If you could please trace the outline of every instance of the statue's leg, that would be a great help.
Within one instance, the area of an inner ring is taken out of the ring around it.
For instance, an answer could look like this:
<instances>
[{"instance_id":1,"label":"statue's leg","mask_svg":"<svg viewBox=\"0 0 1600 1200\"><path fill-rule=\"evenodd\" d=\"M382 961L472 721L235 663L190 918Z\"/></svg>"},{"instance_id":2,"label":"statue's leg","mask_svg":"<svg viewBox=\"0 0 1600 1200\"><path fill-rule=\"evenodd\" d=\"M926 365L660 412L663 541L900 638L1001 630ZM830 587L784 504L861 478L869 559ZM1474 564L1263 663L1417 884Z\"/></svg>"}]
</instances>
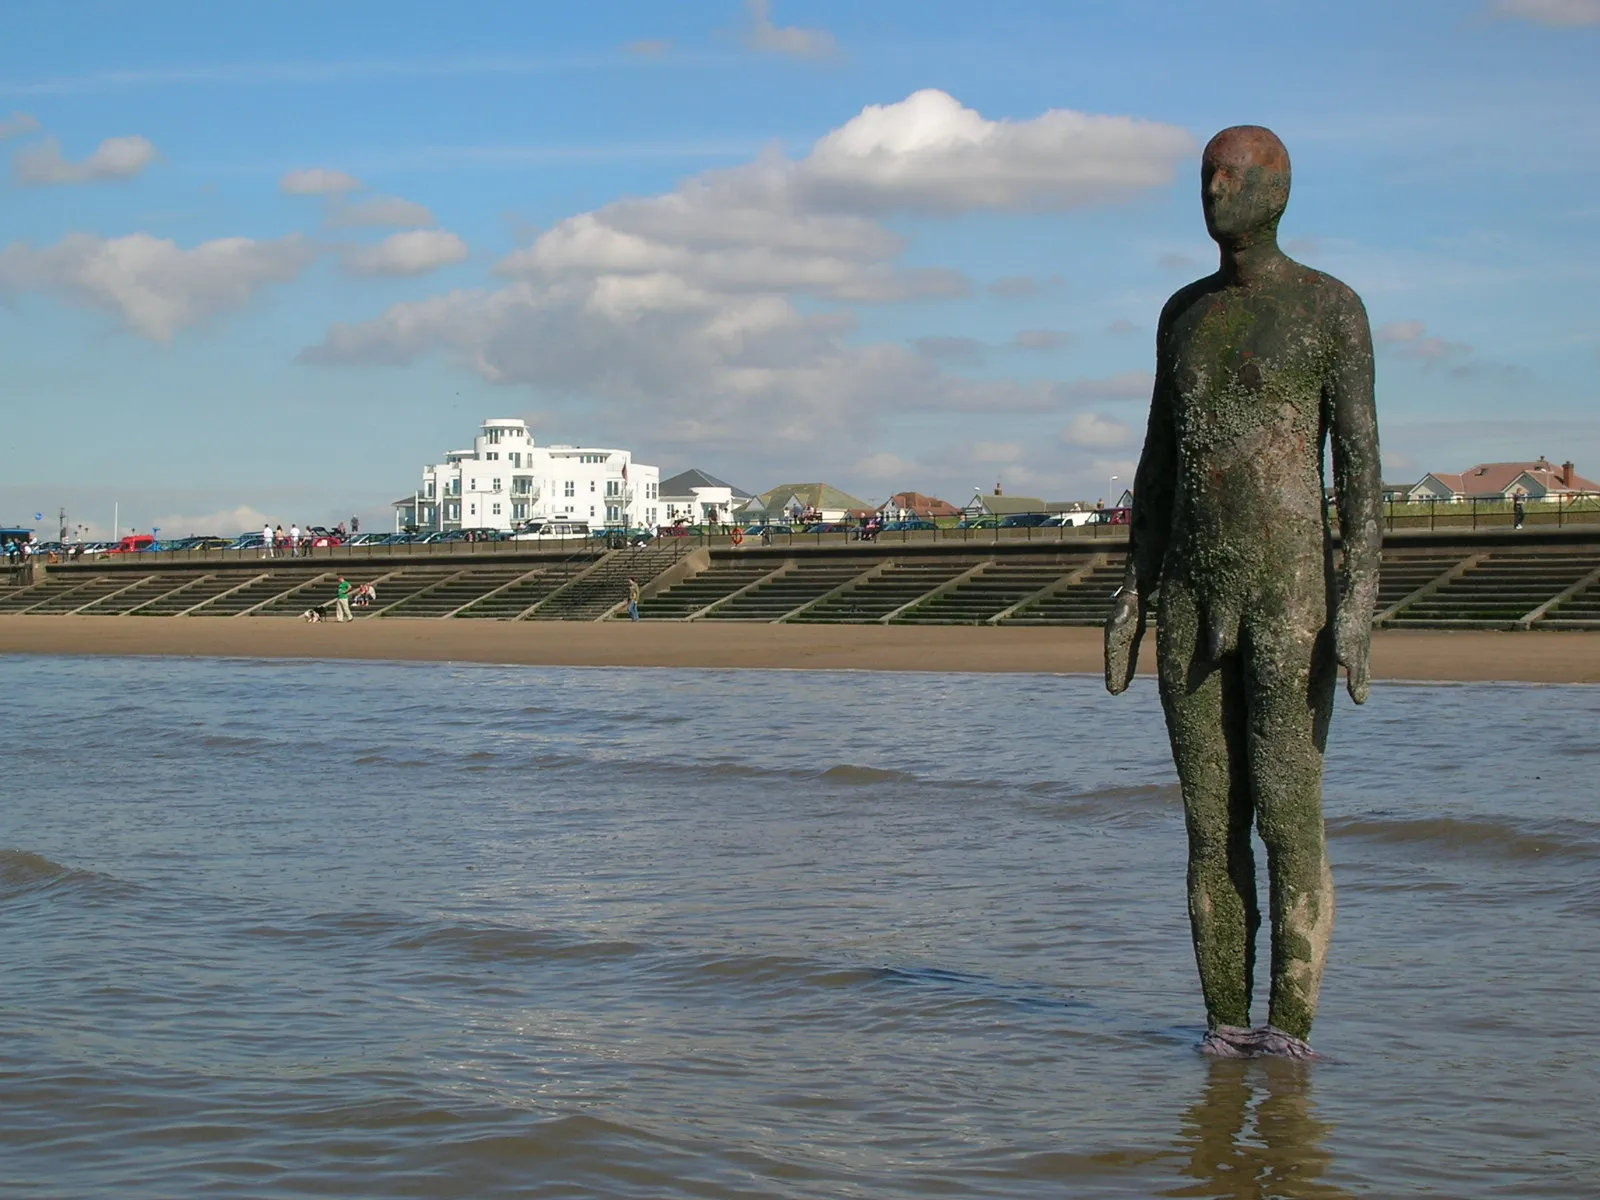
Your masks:
<instances>
[{"instance_id":1,"label":"statue's leg","mask_svg":"<svg viewBox=\"0 0 1600 1200\"><path fill-rule=\"evenodd\" d=\"M1335 918L1333 880L1328 860L1322 805L1323 758L1337 672L1331 631L1318 627L1316 614L1305 614L1304 619L1282 618L1247 626L1244 656L1249 702L1249 755L1251 782L1259 829L1268 854L1272 932L1270 1024L1296 1038L1308 1039L1314 1018Z\"/></svg>"},{"instance_id":2,"label":"statue's leg","mask_svg":"<svg viewBox=\"0 0 1600 1200\"><path fill-rule=\"evenodd\" d=\"M1174 581L1163 584L1158 621L1159 678L1162 700L1183 795L1189 844L1188 899L1191 928L1209 1027L1249 1027L1256 935L1260 922L1251 839L1252 815L1247 766L1246 710L1239 659L1231 654L1218 663L1209 661L1205 652L1206 632L1199 605L1188 590Z\"/></svg>"}]
</instances>

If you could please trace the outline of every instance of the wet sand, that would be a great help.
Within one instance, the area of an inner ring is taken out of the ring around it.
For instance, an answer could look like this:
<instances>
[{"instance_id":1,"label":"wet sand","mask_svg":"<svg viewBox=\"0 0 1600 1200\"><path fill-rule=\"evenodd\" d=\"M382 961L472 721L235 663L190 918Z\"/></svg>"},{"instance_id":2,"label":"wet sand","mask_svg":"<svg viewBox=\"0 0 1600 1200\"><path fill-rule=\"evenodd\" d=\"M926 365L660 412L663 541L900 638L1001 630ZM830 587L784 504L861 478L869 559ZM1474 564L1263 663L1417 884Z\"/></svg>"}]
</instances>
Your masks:
<instances>
[{"instance_id":1,"label":"wet sand","mask_svg":"<svg viewBox=\"0 0 1600 1200\"><path fill-rule=\"evenodd\" d=\"M448 661L522 665L895 670L987 672L1101 673L1101 633L1091 628L1007 627L812 626L729 623L588 623L391 619L309 625L295 618L160 618L65 616L0 616L0 654L129 655ZM1600 683L1600 637L1586 633L1523 633L1380 630L1374 634L1374 677L1381 679L1550 683ZM1153 638L1147 640L1141 670L1148 674L1154 663Z\"/></svg>"}]
</instances>

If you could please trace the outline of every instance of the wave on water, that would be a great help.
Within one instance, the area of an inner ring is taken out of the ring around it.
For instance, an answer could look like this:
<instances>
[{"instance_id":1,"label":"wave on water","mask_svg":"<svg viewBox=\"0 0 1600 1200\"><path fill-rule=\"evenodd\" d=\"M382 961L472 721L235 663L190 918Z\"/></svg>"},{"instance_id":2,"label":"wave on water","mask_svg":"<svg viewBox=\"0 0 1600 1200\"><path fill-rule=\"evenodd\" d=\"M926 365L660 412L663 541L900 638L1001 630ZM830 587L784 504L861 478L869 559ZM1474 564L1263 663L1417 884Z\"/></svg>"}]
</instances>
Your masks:
<instances>
[{"instance_id":1,"label":"wave on water","mask_svg":"<svg viewBox=\"0 0 1600 1200\"><path fill-rule=\"evenodd\" d=\"M847 764L838 764L821 772L816 778L831 783L864 786L888 783L920 782L916 776L902 771Z\"/></svg>"},{"instance_id":2,"label":"wave on water","mask_svg":"<svg viewBox=\"0 0 1600 1200\"><path fill-rule=\"evenodd\" d=\"M77 887L94 888L118 883L110 877L93 872L66 866L40 854L0 847L0 901L16 899L26 895Z\"/></svg>"},{"instance_id":3,"label":"wave on water","mask_svg":"<svg viewBox=\"0 0 1600 1200\"><path fill-rule=\"evenodd\" d=\"M457 962L544 962L625 958L643 952L647 947L628 941L586 938L576 933L443 918L425 918L375 912L318 913L288 924L252 924L244 930L246 935L286 943L334 942L374 952L397 950L412 953L436 953Z\"/></svg>"},{"instance_id":4,"label":"wave on water","mask_svg":"<svg viewBox=\"0 0 1600 1200\"><path fill-rule=\"evenodd\" d=\"M1512 860L1531 860L1554 857L1588 859L1600 859L1600 840L1593 824L1567 820L1522 824L1478 818L1432 817L1409 819L1375 813L1330 819L1326 824L1330 835L1400 846L1425 846L1441 851L1479 855Z\"/></svg>"}]
</instances>

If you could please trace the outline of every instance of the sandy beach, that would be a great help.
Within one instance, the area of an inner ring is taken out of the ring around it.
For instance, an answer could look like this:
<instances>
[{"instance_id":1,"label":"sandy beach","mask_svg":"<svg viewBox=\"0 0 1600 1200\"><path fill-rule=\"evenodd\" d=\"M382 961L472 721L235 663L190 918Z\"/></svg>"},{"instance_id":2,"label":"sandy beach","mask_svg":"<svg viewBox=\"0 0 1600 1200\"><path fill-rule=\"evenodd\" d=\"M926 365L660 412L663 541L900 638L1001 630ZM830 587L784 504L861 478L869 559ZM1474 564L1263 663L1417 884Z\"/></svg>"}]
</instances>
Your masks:
<instances>
[{"instance_id":1,"label":"sandy beach","mask_svg":"<svg viewBox=\"0 0 1600 1200\"><path fill-rule=\"evenodd\" d=\"M73 616L0 616L0 654L127 655L448 661L525 665L900 670L979 672L1099 673L1102 668L1100 631L1091 628L1009 627L812 626L727 623L586 623L392 619L310 625L293 618L153 618ZM1518 633L1378 630L1374 636L1374 677L1382 679L1600 684L1600 639L1588 633ZM1154 659L1152 638L1140 666L1150 672Z\"/></svg>"}]
</instances>

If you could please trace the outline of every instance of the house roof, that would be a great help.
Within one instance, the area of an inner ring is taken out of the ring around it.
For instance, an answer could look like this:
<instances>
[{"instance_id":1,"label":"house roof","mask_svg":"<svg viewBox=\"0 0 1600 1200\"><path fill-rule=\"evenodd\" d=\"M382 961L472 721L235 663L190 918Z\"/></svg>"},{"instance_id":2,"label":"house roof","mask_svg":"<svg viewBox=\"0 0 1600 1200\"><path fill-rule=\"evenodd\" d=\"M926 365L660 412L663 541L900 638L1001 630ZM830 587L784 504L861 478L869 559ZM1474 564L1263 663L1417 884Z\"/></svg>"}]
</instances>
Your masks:
<instances>
[{"instance_id":1,"label":"house roof","mask_svg":"<svg viewBox=\"0 0 1600 1200\"><path fill-rule=\"evenodd\" d=\"M1005 495L998 496L980 494L974 495L974 502L981 501L985 512L996 515L1010 515L1024 513L1040 513L1048 511L1046 504L1041 498Z\"/></svg>"},{"instance_id":2,"label":"house roof","mask_svg":"<svg viewBox=\"0 0 1600 1200\"><path fill-rule=\"evenodd\" d=\"M661 481L659 488L660 496L680 497L693 495L693 489L697 487L724 487L730 489L734 499L749 499L751 494L699 469L692 468Z\"/></svg>"},{"instance_id":3,"label":"house roof","mask_svg":"<svg viewBox=\"0 0 1600 1200\"><path fill-rule=\"evenodd\" d=\"M759 498L762 507L770 509L775 506L788 508L791 498L797 499L802 506L819 510L868 510L869 506L859 499L839 489L825 483L790 483L781 485L761 494Z\"/></svg>"},{"instance_id":4,"label":"house roof","mask_svg":"<svg viewBox=\"0 0 1600 1200\"><path fill-rule=\"evenodd\" d=\"M915 492L901 492L891 496L880 508L905 509L919 514L937 517L944 516L954 516L962 510L948 502L938 498Z\"/></svg>"},{"instance_id":5,"label":"house roof","mask_svg":"<svg viewBox=\"0 0 1600 1200\"><path fill-rule=\"evenodd\" d=\"M1535 486L1546 492L1600 492L1600 485L1577 474L1570 464L1557 467L1542 458L1532 462L1499 462L1478 464L1461 473L1432 472L1417 483L1419 487L1431 477L1457 494L1468 496L1503 495L1525 474Z\"/></svg>"}]
</instances>

